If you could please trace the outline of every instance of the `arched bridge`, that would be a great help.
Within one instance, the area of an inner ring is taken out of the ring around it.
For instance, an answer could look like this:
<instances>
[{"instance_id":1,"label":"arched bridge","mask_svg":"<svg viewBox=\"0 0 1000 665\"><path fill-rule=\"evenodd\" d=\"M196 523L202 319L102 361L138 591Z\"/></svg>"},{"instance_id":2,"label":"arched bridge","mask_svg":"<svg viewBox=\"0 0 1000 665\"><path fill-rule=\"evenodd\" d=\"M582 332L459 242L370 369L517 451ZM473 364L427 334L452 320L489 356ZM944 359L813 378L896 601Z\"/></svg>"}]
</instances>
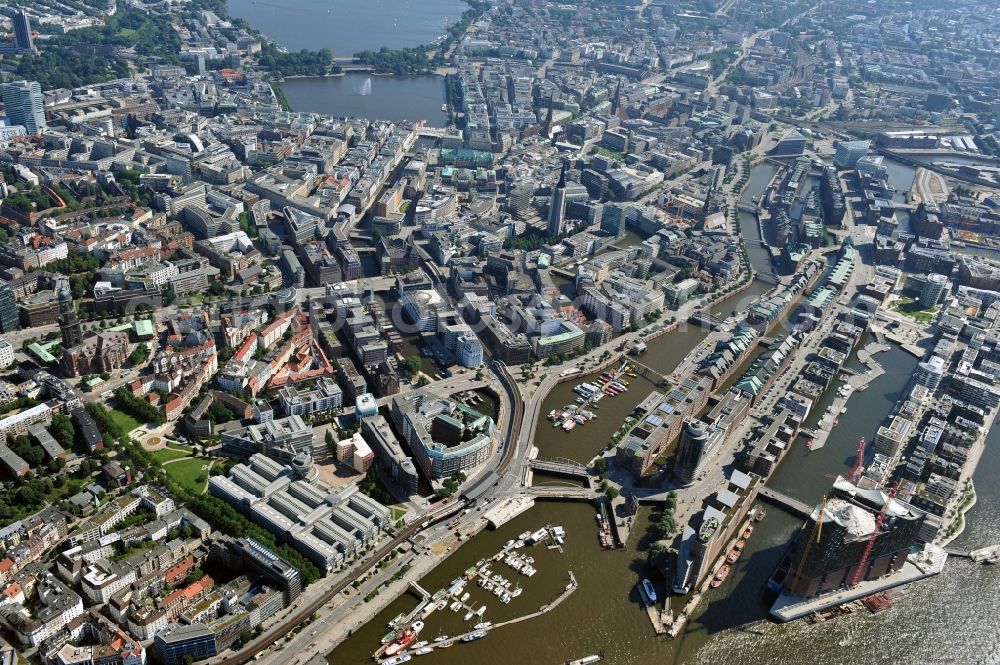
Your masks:
<instances>
[{"instance_id":1,"label":"arched bridge","mask_svg":"<svg viewBox=\"0 0 1000 665\"><path fill-rule=\"evenodd\" d=\"M586 466L576 461L558 457L556 458L534 459L529 461L529 465L533 470L553 474L581 478L588 478L591 474Z\"/></svg>"}]
</instances>

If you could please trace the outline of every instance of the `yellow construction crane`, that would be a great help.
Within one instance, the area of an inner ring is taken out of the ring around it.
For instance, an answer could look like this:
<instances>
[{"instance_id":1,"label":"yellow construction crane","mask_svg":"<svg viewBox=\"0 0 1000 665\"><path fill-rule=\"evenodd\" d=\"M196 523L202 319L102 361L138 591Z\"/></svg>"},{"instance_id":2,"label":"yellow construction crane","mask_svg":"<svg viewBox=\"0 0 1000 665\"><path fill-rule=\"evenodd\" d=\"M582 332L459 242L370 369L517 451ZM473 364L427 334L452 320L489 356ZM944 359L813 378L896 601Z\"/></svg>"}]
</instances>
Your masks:
<instances>
[{"instance_id":1,"label":"yellow construction crane","mask_svg":"<svg viewBox=\"0 0 1000 665\"><path fill-rule=\"evenodd\" d=\"M821 501L818 517L814 525L812 533L806 543L792 582L788 588L794 588L797 584L800 578L806 560L814 542L818 544L820 541L825 508L827 501L827 496L824 495Z\"/></svg>"}]
</instances>

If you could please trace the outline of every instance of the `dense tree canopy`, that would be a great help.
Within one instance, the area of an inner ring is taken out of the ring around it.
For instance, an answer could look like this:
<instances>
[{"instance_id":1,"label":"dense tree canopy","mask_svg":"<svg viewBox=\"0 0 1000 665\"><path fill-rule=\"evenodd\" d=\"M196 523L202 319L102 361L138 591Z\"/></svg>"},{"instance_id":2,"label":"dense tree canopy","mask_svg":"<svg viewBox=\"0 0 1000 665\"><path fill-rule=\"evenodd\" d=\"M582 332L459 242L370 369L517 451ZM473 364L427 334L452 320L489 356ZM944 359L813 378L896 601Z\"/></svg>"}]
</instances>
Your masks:
<instances>
[{"instance_id":1,"label":"dense tree canopy","mask_svg":"<svg viewBox=\"0 0 1000 665\"><path fill-rule=\"evenodd\" d=\"M305 49L296 52L284 52L272 43L268 42L263 45L258 60L259 65L269 68L277 76L320 76L341 71L340 67L333 62L332 52L327 47L316 51Z\"/></svg>"},{"instance_id":2,"label":"dense tree canopy","mask_svg":"<svg viewBox=\"0 0 1000 665\"><path fill-rule=\"evenodd\" d=\"M377 73L411 74L426 72L432 70L433 66L424 47L397 49L392 49L388 47L382 47L379 51L375 52L368 50L355 54L356 59L363 64L370 65Z\"/></svg>"},{"instance_id":3,"label":"dense tree canopy","mask_svg":"<svg viewBox=\"0 0 1000 665\"><path fill-rule=\"evenodd\" d=\"M421 361L419 356L412 355L404 358L400 364L400 367L407 375L411 377L417 374L421 369Z\"/></svg>"},{"instance_id":4,"label":"dense tree canopy","mask_svg":"<svg viewBox=\"0 0 1000 665\"><path fill-rule=\"evenodd\" d=\"M88 402L84 405L87 411L95 421L100 431L110 438L116 439L120 437L124 434L120 426L116 423L107 410L102 404L94 402Z\"/></svg>"},{"instance_id":5,"label":"dense tree canopy","mask_svg":"<svg viewBox=\"0 0 1000 665\"><path fill-rule=\"evenodd\" d=\"M127 388L121 387L115 393L115 398L123 410L129 413L142 421L155 423L159 425L166 421L162 412L156 407L145 400L134 396Z\"/></svg>"},{"instance_id":6,"label":"dense tree canopy","mask_svg":"<svg viewBox=\"0 0 1000 665\"><path fill-rule=\"evenodd\" d=\"M127 62L117 55L113 56L91 54L64 45L50 45L39 54L21 56L14 68L15 78L39 82L43 90L59 88L72 88L122 78L130 75Z\"/></svg>"}]
</instances>

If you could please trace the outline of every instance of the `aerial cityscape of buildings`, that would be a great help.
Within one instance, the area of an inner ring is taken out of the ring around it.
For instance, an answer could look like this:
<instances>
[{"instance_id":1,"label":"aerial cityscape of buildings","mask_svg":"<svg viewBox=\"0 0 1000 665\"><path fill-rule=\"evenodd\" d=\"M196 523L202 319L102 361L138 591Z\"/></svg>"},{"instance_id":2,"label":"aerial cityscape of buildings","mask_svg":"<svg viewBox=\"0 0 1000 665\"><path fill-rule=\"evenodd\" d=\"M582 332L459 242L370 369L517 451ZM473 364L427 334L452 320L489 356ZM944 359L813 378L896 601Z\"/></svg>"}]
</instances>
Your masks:
<instances>
[{"instance_id":1,"label":"aerial cityscape of buildings","mask_svg":"<svg viewBox=\"0 0 1000 665\"><path fill-rule=\"evenodd\" d=\"M276 43L223 0L26 1L0 8L0 663L87 665L308 663L365 658L398 665L416 655L492 662L692 662L739 623L829 620L870 611L882 637L901 632L885 609L914 603L907 591L1000 561L1000 533L983 526L955 541L996 495L989 435L1000 404L1000 16L986 0L951 3L706 0L471 0L423 45L347 54ZM285 88L361 80L355 98L372 101L372 78L433 87L443 103L440 124L405 117L418 102L404 95L352 115L296 110ZM796 661L796 637L761 633L750 662ZM976 641L965 654L921 643L920 662L985 662L996 648ZM718 610L735 592L753 595L717 632ZM973 603L996 607L996 578L967 591ZM543 613L567 636L558 645L534 628ZM486 528L512 535L499 554L484 548ZM955 609L950 630L991 630ZM490 634L509 635L510 648L477 650ZM588 622L622 635L619 645L602 644ZM348 27L362 7L329 9ZM635 555L592 564L605 548ZM889 644L871 662L903 661Z\"/></svg>"}]
</instances>

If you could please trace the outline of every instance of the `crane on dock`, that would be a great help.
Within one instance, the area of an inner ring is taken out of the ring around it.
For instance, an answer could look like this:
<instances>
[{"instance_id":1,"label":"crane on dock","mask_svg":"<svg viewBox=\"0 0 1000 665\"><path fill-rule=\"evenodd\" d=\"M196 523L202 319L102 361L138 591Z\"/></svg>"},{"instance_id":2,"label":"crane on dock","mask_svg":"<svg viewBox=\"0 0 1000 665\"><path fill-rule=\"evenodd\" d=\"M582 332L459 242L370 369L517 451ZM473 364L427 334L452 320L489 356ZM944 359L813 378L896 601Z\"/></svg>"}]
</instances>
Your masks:
<instances>
[{"instance_id":1,"label":"crane on dock","mask_svg":"<svg viewBox=\"0 0 1000 665\"><path fill-rule=\"evenodd\" d=\"M818 544L820 542L823 522L823 517L828 496L824 495L821 501L818 517L807 541L791 584L789 588L794 589L798 582L803 571L804 565L814 542Z\"/></svg>"},{"instance_id":2,"label":"crane on dock","mask_svg":"<svg viewBox=\"0 0 1000 665\"><path fill-rule=\"evenodd\" d=\"M885 522L889 508L897 493L899 486L899 481L890 488L885 502L876 519L874 530L866 545L865 549L850 582L849 588L855 588L861 580L868 562L876 540Z\"/></svg>"}]
</instances>

